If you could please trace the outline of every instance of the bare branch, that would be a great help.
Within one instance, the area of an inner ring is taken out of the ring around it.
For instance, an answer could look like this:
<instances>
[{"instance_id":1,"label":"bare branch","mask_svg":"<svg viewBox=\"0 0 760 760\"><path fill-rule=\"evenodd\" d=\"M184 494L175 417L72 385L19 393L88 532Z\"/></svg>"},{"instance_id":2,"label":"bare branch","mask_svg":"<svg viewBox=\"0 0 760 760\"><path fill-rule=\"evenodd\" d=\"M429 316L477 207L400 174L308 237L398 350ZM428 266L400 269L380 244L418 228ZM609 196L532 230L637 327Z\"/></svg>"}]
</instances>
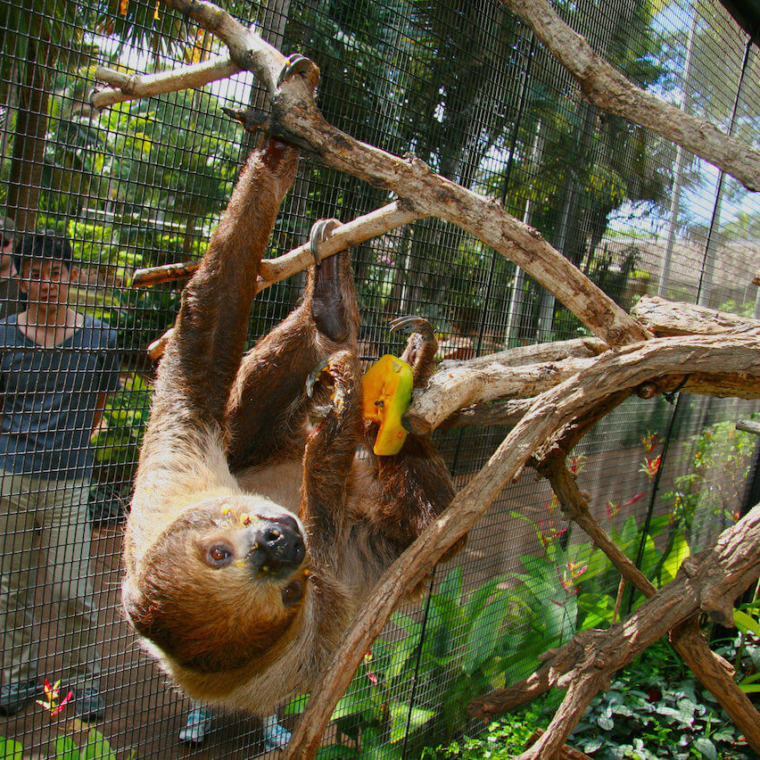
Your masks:
<instances>
[{"instance_id":1,"label":"bare branch","mask_svg":"<svg viewBox=\"0 0 760 760\"><path fill-rule=\"evenodd\" d=\"M316 255L322 260L348 248L355 247L370 239L387 233L393 229L413 222L423 217L414 209L413 204L406 201L396 201L381 208L334 228L321 244ZM306 243L284 255L273 259L265 259L261 263L257 286L257 293L303 270L315 262L314 255L311 251L310 244ZM143 287L173 280L189 278L198 266L196 262L190 262L137 270L133 273L131 287Z\"/></svg>"},{"instance_id":2,"label":"bare branch","mask_svg":"<svg viewBox=\"0 0 760 760\"><path fill-rule=\"evenodd\" d=\"M473 702L471 709L477 714L491 715L497 699L509 696L512 707L519 703L520 689L525 688L534 698L543 684L569 689L567 695L546 731L536 744L519 756L519 760L536 760L550 756L562 746L595 695L606 686L612 674L629 663L654 642L701 610L710 613L719 593L725 594L724 605L730 605L760 574L760 505L735 525L724 531L712 549L684 562L676 579L650 598L622 623L604 631L585 631L575 635L570 643L558 650L548 652L545 665L526 681ZM760 752L760 721L750 704L750 711L741 717L751 733L744 736L755 750ZM722 667L718 660L710 658L696 667L703 669ZM719 622L727 622L721 613L718 617ZM725 683L725 672L720 681Z\"/></svg>"},{"instance_id":3,"label":"bare branch","mask_svg":"<svg viewBox=\"0 0 760 760\"><path fill-rule=\"evenodd\" d=\"M686 303L670 301L655 295L645 295L640 299L631 312L639 321L659 337L680 335L713 334L744 330L760 330L760 320L750 318L701 306Z\"/></svg>"},{"instance_id":4,"label":"bare branch","mask_svg":"<svg viewBox=\"0 0 760 760\"><path fill-rule=\"evenodd\" d=\"M277 49L270 45L251 29L247 28L227 12L213 3L202 0L164 0L166 4L181 12L217 37L228 47L231 59L242 70L251 70L270 93L274 93L278 86L278 78L286 59ZM312 100L306 85L298 89L300 97ZM296 88L299 77L291 79Z\"/></svg>"},{"instance_id":5,"label":"bare branch","mask_svg":"<svg viewBox=\"0 0 760 760\"><path fill-rule=\"evenodd\" d=\"M574 419L593 409L595 405L624 388L636 387L649 378L663 374L663 368L677 367L683 373L707 372L718 367L729 372L746 373L760 390L760 366L757 361L760 338L744 335L728 340L723 336L692 338L663 338L602 355L587 369L537 397L527 414L519 421L485 466L457 495L448 509L430 525L381 578L372 596L360 610L335 653L318 692L314 692L288 747L286 758L308 760L314 756L336 703L347 687L364 654L378 635L401 600L415 588L441 558L483 515L505 484L515 479L536 449ZM675 624L676 620L656 636L661 635Z\"/></svg>"},{"instance_id":6,"label":"bare branch","mask_svg":"<svg viewBox=\"0 0 760 760\"><path fill-rule=\"evenodd\" d=\"M566 358L562 358L561 344L519 348L470 360L444 362L425 388L415 391L413 404L404 416L404 424L411 432L426 434L439 427L462 408L498 399L531 398L595 364L620 360L640 347L631 347L595 356L600 344L581 340L568 342ZM706 395L758 398L760 387L756 378L741 371L716 373L714 367L685 374L680 367L680 357L674 365L660 364L661 371L646 378L637 384L620 386L620 391L627 387L644 398L678 390ZM666 345L687 345L671 337L649 341L655 352ZM744 319L741 324L750 340L757 340L760 335L760 325L753 331ZM729 345L735 337L746 333L715 331ZM558 357L533 364L526 364L530 358ZM670 303L662 301L667 313L671 312ZM678 334L697 336L686 332Z\"/></svg>"},{"instance_id":7,"label":"bare branch","mask_svg":"<svg viewBox=\"0 0 760 760\"><path fill-rule=\"evenodd\" d=\"M760 190L760 154L745 143L725 134L708 122L691 116L680 109L633 85L606 61L593 51L586 39L579 35L559 17L546 0L503 0L506 4L532 28L537 37L578 82L588 99L598 108L636 123L698 155L736 178L750 190Z\"/></svg>"},{"instance_id":8,"label":"bare branch","mask_svg":"<svg viewBox=\"0 0 760 760\"><path fill-rule=\"evenodd\" d=\"M185 89L199 88L213 81L229 77L241 70L228 55L213 56L201 63L155 74L145 75L129 74L104 67L98 67L95 72L95 78L111 85L114 89L95 91L90 98L91 105L100 110L118 103Z\"/></svg>"}]
</instances>

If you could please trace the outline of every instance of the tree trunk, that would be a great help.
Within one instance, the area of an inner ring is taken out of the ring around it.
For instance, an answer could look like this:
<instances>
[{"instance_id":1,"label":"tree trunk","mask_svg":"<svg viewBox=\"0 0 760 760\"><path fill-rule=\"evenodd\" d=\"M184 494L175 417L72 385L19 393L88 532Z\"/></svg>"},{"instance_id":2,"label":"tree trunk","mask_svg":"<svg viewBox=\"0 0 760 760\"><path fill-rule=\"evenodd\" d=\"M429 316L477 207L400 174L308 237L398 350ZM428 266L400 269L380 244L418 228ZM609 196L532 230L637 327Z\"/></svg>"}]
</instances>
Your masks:
<instances>
[{"instance_id":1,"label":"tree trunk","mask_svg":"<svg viewBox=\"0 0 760 760\"><path fill-rule=\"evenodd\" d=\"M7 207L9 216L13 217L17 230L21 232L33 230L36 223L40 200L43 162L48 120L48 69L52 52L43 24L38 23L39 37L29 43L24 80L19 92L18 107L9 182Z\"/></svg>"}]
</instances>

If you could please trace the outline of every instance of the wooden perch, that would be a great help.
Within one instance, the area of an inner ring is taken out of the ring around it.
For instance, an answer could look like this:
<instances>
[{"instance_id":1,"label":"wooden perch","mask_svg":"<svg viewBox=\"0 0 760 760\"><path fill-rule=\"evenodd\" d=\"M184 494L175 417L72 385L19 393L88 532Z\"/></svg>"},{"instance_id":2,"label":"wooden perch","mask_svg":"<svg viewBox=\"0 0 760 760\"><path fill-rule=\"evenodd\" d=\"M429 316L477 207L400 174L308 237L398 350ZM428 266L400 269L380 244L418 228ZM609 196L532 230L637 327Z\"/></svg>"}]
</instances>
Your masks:
<instances>
[{"instance_id":1,"label":"wooden perch","mask_svg":"<svg viewBox=\"0 0 760 760\"><path fill-rule=\"evenodd\" d=\"M147 75L131 74L101 66L96 68L94 76L96 80L108 83L114 89L96 90L90 95L90 102L93 107L101 109L123 102L191 88L198 88L213 81L229 77L241 70L228 55L212 56L202 63L191 65L174 70Z\"/></svg>"},{"instance_id":2,"label":"wooden perch","mask_svg":"<svg viewBox=\"0 0 760 760\"><path fill-rule=\"evenodd\" d=\"M670 301L655 295L644 295L630 312L643 324L658 337L701 334L717 334L731 331L760 330L760 320L750 318L705 307L679 302Z\"/></svg>"},{"instance_id":3,"label":"wooden perch","mask_svg":"<svg viewBox=\"0 0 760 760\"><path fill-rule=\"evenodd\" d=\"M749 333L737 337L713 336L656 339L616 351L605 352L583 371L538 396L527 413L515 426L485 466L456 496L451 505L404 553L380 580L373 595L360 610L335 654L324 678L321 689L313 693L288 747L286 758L306 760L314 756L336 703L347 687L364 654L382 630L396 606L432 569L438 561L482 516L504 486L516 478L535 451L574 420L590 412L609 397L670 373L713 377L717 387L721 384L716 368L735 376L744 376L756 395L760 389L760 335ZM584 690L584 682L574 688Z\"/></svg>"},{"instance_id":4,"label":"wooden perch","mask_svg":"<svg viewBox=\"0 0 760 760\"><path fill-rule=\"evenodd\" d=\"M635 86L595 52L586 40L563 21L546 0L504 0L505 4L530 26L538 38L576 80L591 103L601 109L636 123L696 154L734 177L750 190L760 190L760 153L754 150L746 143L727 135L708 122L697 118L649 93Z\"/></svg>"},{"instance_id":5,"label":"wooden perch","mask_svg":"<svg viewBox=\"0 0 760 760\"><path fill-rule=\"evenodd\" d=\"M532 699L550 686L567 689L567 696L540 740L520 756L518 760L534 760L549 757L564 743L596 694L606 688L612 674L629 663L654 642L701 610L723 625L733 625L732 607L734 600L760 576L760 505L736 524L724 531L712 549L685 560L676 578L648 600L624 621L605 631L585 631L575 635L571 642L559 649L546 653L545 663L540 670L521 683L471 703L471 713L485 717L493 714L497 698L505 705L515 706L524 703L523 694L530 694ZM760 723L750 701L743 695L750 710L742 727L746 740L760 753Z\"/></svg>"},{"instance_id":6,"label":"wooden perch","mask_svg":"<svg viewBox=\"0 0 760 760\"><path fill-rule=\"evenodd\" d=\"M321 260L348 248L355 247L368 240L386 234L392 230L420 219L422 215L416 211L412 203L403 200L399 200L344 224L335 227L320 244L316 253ZM275 259L265 259L261 263L257 285L257 293L303 270L315 262L309 243L307 243ZM193 262L137 270L133 273L131 287L145 287L168 281L189 278L199 265Z\"/></svg>"}]
</instances>

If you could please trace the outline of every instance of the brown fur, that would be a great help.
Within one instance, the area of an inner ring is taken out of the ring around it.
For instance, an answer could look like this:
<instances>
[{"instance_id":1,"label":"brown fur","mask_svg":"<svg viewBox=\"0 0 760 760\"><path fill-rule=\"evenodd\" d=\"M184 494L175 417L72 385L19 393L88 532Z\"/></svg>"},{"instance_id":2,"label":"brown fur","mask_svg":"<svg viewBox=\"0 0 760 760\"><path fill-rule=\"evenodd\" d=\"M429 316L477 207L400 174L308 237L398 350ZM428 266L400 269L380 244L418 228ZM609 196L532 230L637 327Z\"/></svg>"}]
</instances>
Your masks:
<instances>
[{"instance_id":1,"label":"brown fur","mask_svg":"<svg viewBox=\"0 0 760 760\"><path fill-rule=\"evenodd\" d=\"M296 149L272 140L249 160L199 269L185 291L175 333L159 369L150 423L145 437L125 541L124 609L148 648L190 696L267 715L287 695L312 688L354 612L383 571L451 500L454 489L443 462L428 440L410 435L401 453L393 457L355 456L359 443L370 449L377 430L361 419L361 379L356 353L358 314L348 254L336 255L311 272L302 304L243 357L246 328L258 270L281 200L296 174ZM330 361L310 400L305 390L308 374L327 356ZM322 417L315 426L308 421L316 406ZM416 371L427 373L431 359L426 359Z\"/></svg>"}]
</instances>

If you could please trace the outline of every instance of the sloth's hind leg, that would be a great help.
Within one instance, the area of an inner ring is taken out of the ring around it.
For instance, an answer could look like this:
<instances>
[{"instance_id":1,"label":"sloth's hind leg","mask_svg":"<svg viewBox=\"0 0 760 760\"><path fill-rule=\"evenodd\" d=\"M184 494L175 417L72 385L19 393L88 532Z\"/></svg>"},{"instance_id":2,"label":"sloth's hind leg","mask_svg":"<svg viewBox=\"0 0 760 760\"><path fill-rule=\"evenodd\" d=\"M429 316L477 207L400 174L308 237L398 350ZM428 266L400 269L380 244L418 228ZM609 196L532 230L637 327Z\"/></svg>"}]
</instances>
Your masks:
<instances>
[{"instance_id":1,"label":"sloth's hind leg","mask_svg":"<svg viewBox=\"0 0 760 760\"><path fill-rule=\"evenodd\" d=\"M233 472L301 457L306 440L308 411L311 404L305 389L307 376L321 360L344 347L355 351L358 329L358 311L349 254L342 252L323 261L319 267L311 267L303 301L286 319L260 340L244 358L229 400L227 418L230 441L227 457Z\"/></svg>"}]
</instances>

